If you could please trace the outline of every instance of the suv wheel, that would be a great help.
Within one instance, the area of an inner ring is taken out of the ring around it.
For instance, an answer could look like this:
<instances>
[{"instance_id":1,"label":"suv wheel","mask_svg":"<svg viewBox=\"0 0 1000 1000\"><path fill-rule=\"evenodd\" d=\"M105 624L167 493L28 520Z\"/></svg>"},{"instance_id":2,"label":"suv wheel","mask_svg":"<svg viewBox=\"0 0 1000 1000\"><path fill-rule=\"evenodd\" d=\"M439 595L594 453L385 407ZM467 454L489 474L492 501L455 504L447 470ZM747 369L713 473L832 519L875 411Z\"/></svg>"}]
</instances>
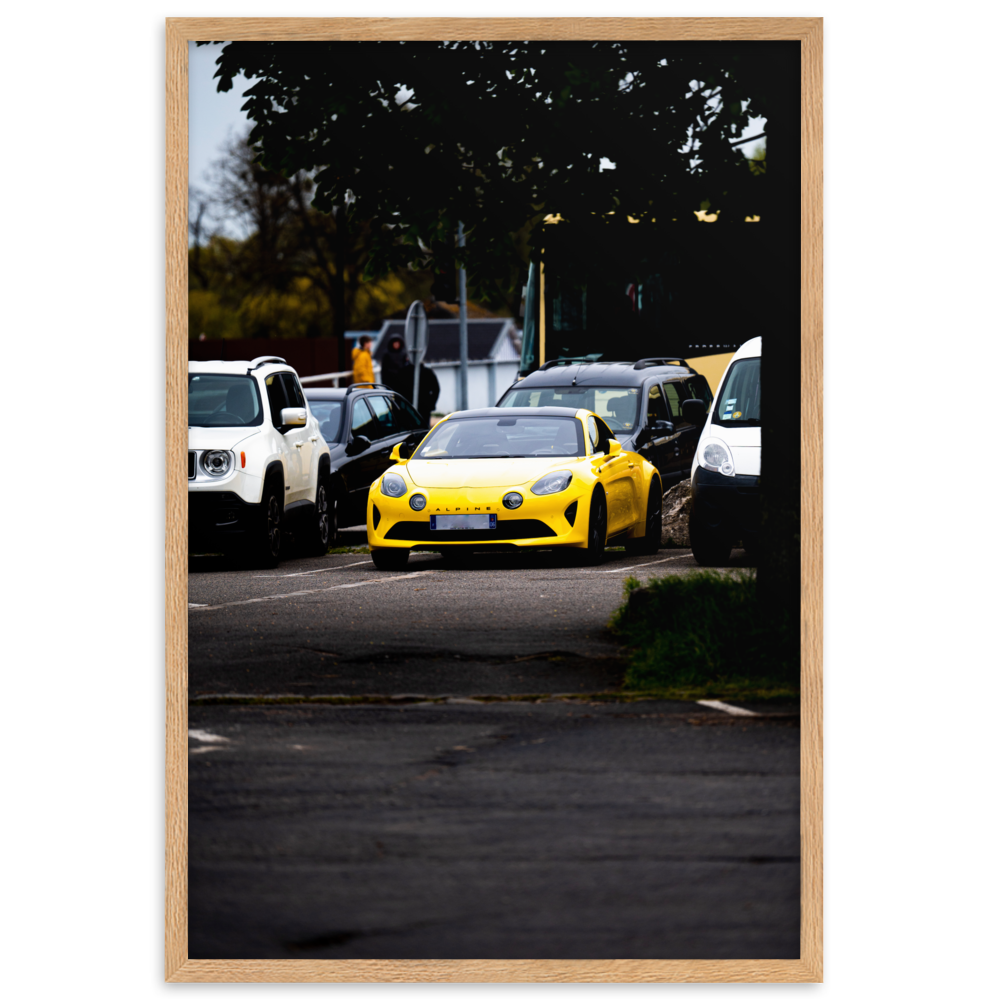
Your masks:
<instances>
[{"instance_id":1,"label":"suv wheel","mask_svg":"<svg viewBox=\"0 0 1000 1000\"><path fill-rule=\"evenodd\" d=\"M283 515L283 498L280 481L272 478L266 482L261 505L259 525L257 531L255 562L264 567L274 567L279 564L281 552L281 535Z\"/></svg>"},{"instance_id":2,"label":"suv wheel","mask_svg":"<svg viewBox=\"0 0 1000 1000\"><path fill-rule=\"evenodd\" d=\"M660 547L662 531L662 490L658 478L654 477L651 483L647 502L645 528L645 534L642 538L626 539L625 544L626 551L632 554L645 554L649 555L657 553Z\"/></svg>"}]
</instances>

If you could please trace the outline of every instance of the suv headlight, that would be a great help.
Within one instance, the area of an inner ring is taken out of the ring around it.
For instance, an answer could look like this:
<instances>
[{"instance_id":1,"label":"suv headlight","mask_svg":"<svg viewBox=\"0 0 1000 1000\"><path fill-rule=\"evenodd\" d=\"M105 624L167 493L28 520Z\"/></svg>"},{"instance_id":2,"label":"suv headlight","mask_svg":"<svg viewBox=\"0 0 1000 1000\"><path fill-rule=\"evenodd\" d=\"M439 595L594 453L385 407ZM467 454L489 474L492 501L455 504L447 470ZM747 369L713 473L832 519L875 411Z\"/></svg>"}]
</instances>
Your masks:
<instances>
[{"instance_id":1,"label":"suv headlight","mask_svg":"<svg viewBox=\"0 0 1000 1000\"><path fill-rule=\"evenodd\" d=\"M226 475L232 470L234 463L233 453L226 451L212 450L204 452L200 459L203 470L209 475L215 477L221 477Z\"/></svg>"},{"instance_id":2,"label":"suv headlight","mask_svg":"<svg viewBox=\"0 0 1000 1000\"><path fill-rule=\"evenodd\" d=\"M406 484L402 477L396 474L388 473L383 477L380 489L382 494L391 497L397 498L403 496L407 490Z\"/></svg>"},{"instance_id":3,"label":"suv headlight","mask_svg":"<svg viewBox=\"0 0 1000 1000\"><path fill-rule=\"evenodd\" d=\"M550 495L563 491L568 488L572 478L572 473L568 471L559 471L548 474L535 483L531 488L531 492L537 495Z\"/></svg>"},{"instance_id":4,"label":"suv headlight","mask_svg":"<svg viewBox=\"0 0 1000 1000\"><path fill-rule=\"evenodd\" d=\"M698 455L698 464L709 471L718 472L727 476L735 476L735 465L731 451L724 441L716 438L708 438L699 446Z\"/></svg>"}]
</instances>

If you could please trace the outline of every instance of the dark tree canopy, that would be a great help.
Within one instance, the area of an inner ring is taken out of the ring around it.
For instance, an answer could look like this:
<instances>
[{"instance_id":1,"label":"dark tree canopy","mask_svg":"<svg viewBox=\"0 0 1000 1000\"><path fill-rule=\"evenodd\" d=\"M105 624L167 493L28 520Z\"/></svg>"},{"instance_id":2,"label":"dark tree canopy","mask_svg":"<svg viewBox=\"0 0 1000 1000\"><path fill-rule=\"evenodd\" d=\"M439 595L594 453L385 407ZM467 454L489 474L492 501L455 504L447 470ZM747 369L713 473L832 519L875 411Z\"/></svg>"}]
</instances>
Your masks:
<instances>
[{"instance_id":1,"label":"dark tree canopy","mask_svg":"<svg viewBox=\"0 0 1000 1000\"><path fill-rule=\"evenodd\" d=\"M472 282L503 276L517 252L511 236L549 212L574 219L629 215L642 220L692 219L694 210L710 207L723 222L766 213L767 179L749 170L742 150L733 146L751 116L771 116L777 95L767 75L768 43L738 43L582 42L278 42L228 42L218 60L219 90L229 90L238 72L255 80L244 107L255 124L251 136L268 167L291 176L302 169L315 174L315 207L327 211L346 202L352 218L368 220L375 235L370 274L410 263L449 262L459 220L468 232L467 264ZM605 157L616 169L600 169Z\"/></svg>"}]
</instances>

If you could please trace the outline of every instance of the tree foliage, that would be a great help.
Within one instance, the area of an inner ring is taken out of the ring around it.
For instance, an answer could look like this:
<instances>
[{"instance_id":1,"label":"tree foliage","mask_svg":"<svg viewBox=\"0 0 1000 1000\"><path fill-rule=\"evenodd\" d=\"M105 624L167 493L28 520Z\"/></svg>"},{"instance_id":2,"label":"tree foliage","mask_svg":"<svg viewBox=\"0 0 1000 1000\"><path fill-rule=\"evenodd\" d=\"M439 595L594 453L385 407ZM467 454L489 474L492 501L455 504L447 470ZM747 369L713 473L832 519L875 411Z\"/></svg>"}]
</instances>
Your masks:
<instances>
[{"instance_id":1,"label":"tree foliage","mask_svg":"<svg viewBox=\"0 0 1000 1000\"><path fill-rule=\"evenodd\" d=\"M738 43L580 42L235 42L225 45L218 60L218 89L229 90L238 72L254 80L244 108L255 123L250 138L269 168L291 178L301 171L315 172L315 205L326 212L345 205L352 221L369 223L373 239L367 274L383 274L404 264L448 263L454 254L454 232L461 219L468 234L468 248L461 257L478 287L509 279L510 263L523 255L511 235L529 228L549 212L576 219L618 213L641 219L689 217L692 211L709 206L727 221L765 212L766 192L733 144L752 115L768 115L775 96L760 63L762 52Z\"/></svg>"}]
</instances>

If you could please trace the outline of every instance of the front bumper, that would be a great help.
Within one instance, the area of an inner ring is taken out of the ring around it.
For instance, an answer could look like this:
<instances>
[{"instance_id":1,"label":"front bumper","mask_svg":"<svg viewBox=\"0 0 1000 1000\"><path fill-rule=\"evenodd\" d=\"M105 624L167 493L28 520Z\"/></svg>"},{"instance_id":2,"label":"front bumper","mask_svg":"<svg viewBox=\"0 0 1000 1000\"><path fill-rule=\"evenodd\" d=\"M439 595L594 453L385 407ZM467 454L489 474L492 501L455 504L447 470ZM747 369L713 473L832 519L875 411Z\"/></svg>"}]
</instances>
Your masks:
<instances>
[{"instance_id":1,"label":"front bumper","mask_svg":"<svg viewBox=\"0 0 1000 1000\"><path fill-rule=\"evenodd\" d=\"M725 476L720 473L710 471L698 466L692 478L692 500L690 524L693 533L709 534L733 544L742 540L745 546L753 546L759 536L760 518L760 476Z\"/></svg>"},{"instance_id":2,"label":"front bumper","mask_svg":"<svg viewBox=\"0 0 1000 1000\"><path fill-rule=\"evenodd\" d=\"M188 495L188 529L191 548L195 548L210 544L223 544L239 540L253 528L259 517L260 503L247 503L233 491L191 491Z\"/></svg>"},{"instance_id":3,"label":"front bumper","mask_svg":"<svg viewBox=\"0 0 1000 1000\"><path fill-rule=\"evenodd\" d=\"M548 496L536 496L530 492L530 485L509 488L435 489L412 488L400 499L381 494L378 480L369 492L367 511L368 545L374 548L436 549L458 545L480 547L586 547L589 496L583 483L574 478L567 490ZM432 530L429 523L431 514L496 514L496 529ZM511 511L503 506L502 497L511 490L520 493L524 499L520 508ZM419 512L412 509L408 503L415 492L427 496L427 506Z\"/></svg>"}]
</instances>

